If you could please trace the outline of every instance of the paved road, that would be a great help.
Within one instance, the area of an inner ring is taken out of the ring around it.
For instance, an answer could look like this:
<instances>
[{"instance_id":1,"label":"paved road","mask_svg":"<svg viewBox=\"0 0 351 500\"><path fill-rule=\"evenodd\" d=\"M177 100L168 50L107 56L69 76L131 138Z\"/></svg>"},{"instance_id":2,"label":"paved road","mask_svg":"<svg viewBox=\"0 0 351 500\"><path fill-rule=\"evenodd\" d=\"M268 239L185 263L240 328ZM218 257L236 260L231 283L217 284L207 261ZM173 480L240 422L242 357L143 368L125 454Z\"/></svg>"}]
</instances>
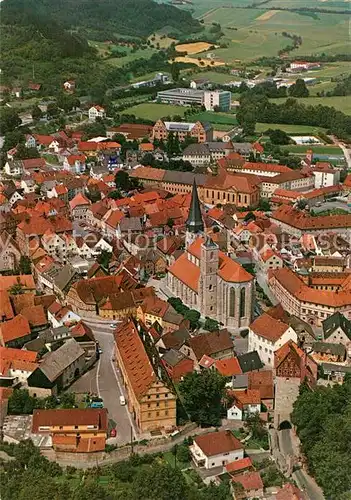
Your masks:
<instances>
[{"instance_id":1,"label":"paved road","mask_svg":"<svg viewBox=\"0 0 351 500\"><path fill-rule=\"evenodd\" d=\"M137 437L137 430L132 418L128 411L127 406L120 406L119 398L122 394L126 396L118 370L112 360L114 356L114 340L113 331L106 322L84 320L93 330L95 337L103 351L98 362L92 370L85 374L69 388L71 392L93 392L103 399L104 405L108 410L109 418L116 422L117 436L115 442L120 445L131 441L131 431L135 440Z\"/></svg>"},{"instance_id":2,"label":"paved road","mask_svg":"<svg viewBox=\"0 0 351 500\"><path fill-rule=\"evenodd\" d=\"M279 438L280 448L283 454L286 455L293 455L293 449L292 442L290 434L291 430L289 429L286 429L279 431L279 435L278 433Z\"/></svg>"},{"instance_id":3,"label":"paved road","mask_svg":"<svg viewBox=\"0 0 351 500\"><path fill-rule=\"evenodd\" d=\"M340 209L351 212L351 208L347 204L340 201L336 201L334 202L326 202L322 204L323 205L319 207L313 206L315 207L311 207L311 210L318 213L318 212L335 209Z\"/></svg>"},{"instance_id":4,"label":"paved road","mask_svg":"<svg viewBox=\"0 0 351 500\"><path fill-rule=\"evenodd\" d=\"M278 302L276 298L270 289L268 285L267 279L267 275L262 272L263 271L258 270L256 274L256 278L258 283L268 297L274 306L278 303Z\"/></svg>"},{"instance_id":5,"label":"paved road","mask_svg":"<svg viewBox=\"0 0 351 500\"><path fill-rule=\"evenodd\" d=\"M299 487L305 491L311 500L323 500L324 498L323 494L321 490L315 482L307 473L303 468L294 472L292 476L296 481ZM294 454L294 448L292 440L292 433L291 429L285 429L278 432L279 443L281 452L286 456Z\"/></svg>"}]
</instances>

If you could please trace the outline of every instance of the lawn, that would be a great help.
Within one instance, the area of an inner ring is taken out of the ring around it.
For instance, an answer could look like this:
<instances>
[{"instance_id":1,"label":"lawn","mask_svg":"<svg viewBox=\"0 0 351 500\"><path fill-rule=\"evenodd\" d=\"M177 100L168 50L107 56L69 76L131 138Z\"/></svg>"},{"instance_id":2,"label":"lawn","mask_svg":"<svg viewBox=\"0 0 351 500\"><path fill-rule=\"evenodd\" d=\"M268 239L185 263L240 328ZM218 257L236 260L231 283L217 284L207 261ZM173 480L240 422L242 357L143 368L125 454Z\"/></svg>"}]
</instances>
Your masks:
<instances>
[{"instance_id":1,"label":"lawn","mask_svg":"<svg viewBox=\"0 0 351 500\"><path fill-rule=\"evenodd\" d=\"M167 116L171 116L178 115L183 116L187 108L185 107L165 104L153 103L148 102L146 103L139 104L126 109L122 112L125 114L133 114L140 118L147 119L155 121L159 119Z\"/></svg>"},{"instance_id":2,"label":"lawn","mask_svg":"<svg viewBox=\"0 0 351 500\"><path fill-rule=\"evenodd\" d=\"M331 97L318 97L298 98L298 101L307 105L315 106L320 105L334 107L334 108L343 112L346 114L351 115L351 100L350 96L335 96ZM276 102L278 104L285 102L285 98L278 98L276 99L271 99L272 102Z\"/></svg>"},{"instance_id":3,"label":"lawn","mask_svg":"<svg viewBox=\"0 0 351 500\"><path fill-rule=\"evenodd\" d=\"M303 134L314 135L320 132L325 132L325 129L317 127L305 125L293 125L289 124L269 123L256 123L256 132L262 133L269 129L269 128L274 129L278 129L282 130L288 134L297 135Z\"/></svg>"},{"instance_id":4,"label":"lawn","mask_svg":"<svg viewBox=\"0 0 351 500\"><path fill-rule=\"evenodd\" d=\"M235 115L229 113L225 113L217 112L219 113L208 111L204 111L190 116L189 118L191 121L195 121L199 120L199 121L212 123L214 125L218 124L234 126L238 123Z\"/></svg>"},{"instance_id":5,"label":"lawn","mask_svg":"<svg viewBox=\"0 0 351 500\"><path fill-rule=\"evenodd\" d=\"M168 452L165 452L163 455L164 460L173 467L175 467L175 463L176 464L176 467L180 469L185 469L191 466L189 461L185 462L180 461L177 457L176 463L175 460L175 457L171 451Z\"/></svg>"},{"instance_id":6,"label":"lawn","mask_svg":"<svg viewBox=\"0 0 351 500\"><path fill-rule=\"evenodd\" d=\"M305 144L307 145L294 145L282 146L282 149L288 151L292 154L304 154L308 150L312 150L315 154L328 155L338 155L343 156L343 153L340 147L334 146L315 146Z\"/></svg>"},{"instance_id":7,"label":"lawn","mask_svg":"<svg viewBox=\"0 0 351 500\"><path fill-rule=\"evenodd\" d=\"M188 72L184 73L184 75L187 79L191 80L196 79L207 79L214 83L223 84L236 80L241 80L241 78L236 76L231 75L226 73L222 73L214 71L208 71L198 72L194 71L196 72Z\"/></svg>"}]
</instances>

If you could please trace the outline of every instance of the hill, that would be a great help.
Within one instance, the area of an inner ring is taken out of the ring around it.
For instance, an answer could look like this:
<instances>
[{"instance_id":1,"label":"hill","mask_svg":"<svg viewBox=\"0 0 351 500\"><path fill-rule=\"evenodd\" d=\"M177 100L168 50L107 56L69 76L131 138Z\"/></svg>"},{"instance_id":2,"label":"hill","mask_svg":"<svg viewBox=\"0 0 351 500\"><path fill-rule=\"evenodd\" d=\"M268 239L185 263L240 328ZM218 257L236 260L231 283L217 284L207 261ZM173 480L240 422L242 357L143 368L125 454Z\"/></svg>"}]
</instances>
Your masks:
<instances>
[{"instance_id":1,"label":"hill","mask_svg":"<svg viewBox=\"0 0 351 500\"><path fill-rule=\"evenodd\" d=\"M159 4L151 0L102 0L98 2L92 0L37 0L5 0L2 4L2 24L16 24L28 14L35 16L40 16L48 19L52 19L67 30L74 30L86 38L97 40L104 40L121 35L141 37L146 37L152 33L164 27L166 21L170 31L186 34L202 29L200 23L192 17L190 13L167 4Z\"/></svg>"}]
</instances>

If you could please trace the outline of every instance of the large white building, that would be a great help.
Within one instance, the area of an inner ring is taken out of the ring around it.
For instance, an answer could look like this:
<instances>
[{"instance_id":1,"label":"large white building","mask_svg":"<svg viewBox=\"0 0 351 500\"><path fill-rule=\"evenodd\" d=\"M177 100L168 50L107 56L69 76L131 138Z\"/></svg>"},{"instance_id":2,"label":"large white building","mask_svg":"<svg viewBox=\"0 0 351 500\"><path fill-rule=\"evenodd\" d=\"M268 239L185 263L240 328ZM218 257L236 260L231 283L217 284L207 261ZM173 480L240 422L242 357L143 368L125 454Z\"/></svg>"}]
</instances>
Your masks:
<instances>
[{"instance_id":1,"label":"large white building","mask_svg":"<svg viewBox=\"0 0 351 500\"><path fill-rule=\"evenodd\" d=\"M183 105L194 105L204 106L206 110L212 110L217 109L221 111L229 111L231 106L231 92L219 90L217 91L201 90L189 88L176 88L174 89L165 90L157 92L157 101L170 104Z\"/></svg>"},{"instance_id":2,"label":"large white building","mask_svg":"<svg viewBox=\"0 0 351 500\"><path fill-rule=\"evenodd\" d=\"M274 365L274 352L279 349L283 345L290 340L297 342L297 335L294 329L282 321L274 318L265 312L255 320L250 326L248 340L248 351L257 351L262 362L266 365L273 367Z\"/></svg>"},{"instance_id":3,"label":"large white building","mask_svg":"<svg viewBox=\"0 0 351 500\"><path fill-rule=\"evenodd\" d=\"M319 163L313 168L312 172L314 176L315 184L315 188L320 188L337 185L340 181L340 171L332 168L329 164Z\"/></svg>"}]
</instances>

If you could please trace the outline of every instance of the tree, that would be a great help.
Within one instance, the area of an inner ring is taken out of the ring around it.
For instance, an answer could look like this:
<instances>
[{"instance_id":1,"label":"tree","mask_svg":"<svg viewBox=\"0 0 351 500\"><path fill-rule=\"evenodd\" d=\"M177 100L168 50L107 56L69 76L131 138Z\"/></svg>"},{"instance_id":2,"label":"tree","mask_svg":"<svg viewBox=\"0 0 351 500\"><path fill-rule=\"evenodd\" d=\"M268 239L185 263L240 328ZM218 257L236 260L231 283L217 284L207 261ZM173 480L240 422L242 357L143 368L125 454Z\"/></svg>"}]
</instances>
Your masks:
<instances>
[{"instance_id":1,"label":"tree","mask_svg":"<svg viewBox=\"0 0 351 500\"><path fill-rule=\"evenodd\" d=\"M281 145L285 145L289 144L291 140L288 134L285 132L279 129L268 129L268 131L266 132L270 139L273 144Z\"/></svg>"},{"instance_id":2,"label":"tree","mask_svg":"<svg viewBox=\"0 0 351 500\"><path fill-rule=\"evenodd\" d=\"M219 324L216 320L206 317L204 327L204 329L211 332L220 330L219 329Z\"/></svg>"},{"instance_id":3,"label":"tree","mask_svg":"<svg viewBox=\"0 0 351 500\"><path fill-rule=\"evenodd\" d=\"M133 491L136 498L143 498L151 500L179 500L187 497L186 492L186 485L185 478L180 470L167 465L154 463L152 467L144 468L138 468L136 471L136 476L133 483Z\"/></svg>"},{"instance_id":4,"label":"tree","mask_svg":"<svg viewBox=\"0 0 351 500\"><path fill-rule=\"evenodd\" d=\"M39 120L42 116L42 112L38 105L34 105L31 111L32 120L33 119L35 121Z\"/></svg>"},{"instance_id":5,"label":"tree","mask_svg":"<svg viewBox=\"0 0 351 500\"><path fill-rule=\"evenodd\" d=\"M23 130L17 129L19 130L8 131L5 135L5 136L3 147L3 151L7 151L12 148L17 146L19 144L23 144L25 141L25 137L22 131Z\"/></svg>"},{"instance_id":6,"label":"tree","mask_svg":"<svg viewBox=\"0 0 351 500\"><path fill-rule=\"evenodd\" d=\"M22 121L19 116L16 110L13 109L3 105L0 109L0 132L2 136L8 132L11 132L21 125Z\"/></svg>"},{"instance_id":7,"label":"tree","mask_svg":"<svg viewBox=\"0 0 351 500\"><path fill-rule=\"evenodd\" d=\"M199 325L200 313L197 311L193 309L190 309L185 313L184 318L188 320L189 320L191 329L194 330L199 327Z\"/></svg>"},{"instance_id":8,"label":"tree","mask_svg":"<svg viewBox=\"0 0 351 500\"><path fill-rule=\"evenodd\" d=\"M16 148L17 150L15 156L16 159L25 159L38 158L41 156L40 155L36 147L32 147L28 148L23 143L19 143Z\"/></svg>"},{"instance_id":9,"label":"tree","mask_svg":"<svg viewBox=\"0 0 351 500\"><path fill-rule=\"evenodd\" d=\"M309 91L304 80L302 79L297 79L295 83L294 84L290 86L288 91L290 96L295 97L308 97L309 95Z\"/></svg>"},{"instance_id":10,"label":"tree","mask_svg":"<svg viewBox=\"0 0 351 500\"><path fill-rule=\"evenodd\" d=\"M195 372L186 375L179 385L179 389L182 397L184 406L191 420L195 422L199 425L208 426L220 426L222 406L222 401L225 395L225 390L226 378L221 375L216 371L208 370L199 373Z\"/></svg>"},{"instance_id":11,"label":"tree","mask_svg":"<svg viewBox=\"0 0 351 500\"><path fill-rule=\"evenodd\" d=\"M179 80L180 72L179 64L175 62L171 64L171 75L174 82L176 82Z\"/></svg>"},{"instance_id":12,"label":"tree","mask_svg":"<svg viewBox=\"0 0 351 500\"><path fill-rule=\"evenodd\" d=\"M351 431L351 380L345 377L343 384L325 387L319 386L313 390L302 390L295 402L292 414L292 422L295 426L301 442L303 452L306 456L310 472L314 475L317 481L322 488L326 497L338 499L351 489L351 457L350 453Z\"/></svg>"},{"instance_id":13,"label":"tree","mask_svg":"<svg viewBox=\"0 0 351 500\"><path fill-rule=\"evenodd\" d=\"M13 415L28 414L32 414L33 410L36 406L36 398L29 395L29 391L26 389L15 389L12 394L9 398L8 403L8 413Z\"/></svg>"},{"instance_id":14,"label":"tree","mask_svg":"<svg viewBox=\"0 0 351 500\"><path fill-rule=\"evenodd\" d=\"M127 192L130 190L135 189L139 187L139 180L135 178L131 178L127 172L122 170L119 170L115 176L115 180L116 188Z\"/></svg>"},{"instance_id":15,"label":"tree","mask_svg":"<svg viewBox=\"0 0 351 500\"><path fill-rule=\"evenodd\" d=\"M101 254L99 255L97 260L100 265L107 270L108 270L110 261L111 261L112 255L112 253L107 251L108 250L102 250Z\"/></svg>"},{"instance_id":16,"label":"tree","mask_svg":"<svg viewBox=\"0 0 351 500\"><path fill-rule=\"evenodd\" d=\"M28 275L32 273L31 264L29 257L22 255L20 259L19 266L19 273L22 274L26 274Z\"/></svg>"},{"instance_id":17,"label":"tree","mask_svg":"<svg viewBox=\"0 0 351 500\"><path fill-rule=\"evenodd\" d=\"M113 190L115 191L111 191L108 195L109 198L114 199L119 199L123 198L122 194L121 194L120 190Z\"/></svg>"},{"instance_id":18,"label":"tree","mask_svg":"<svg viewBox=\"0 0 351 500\"><path fill-rule=\"evenodd\" d=\"M47 105L47 114L49 118L54 118L58 116L59 114L59 109L56 103L52 102Z\"/></svg>"}]
</instances>

